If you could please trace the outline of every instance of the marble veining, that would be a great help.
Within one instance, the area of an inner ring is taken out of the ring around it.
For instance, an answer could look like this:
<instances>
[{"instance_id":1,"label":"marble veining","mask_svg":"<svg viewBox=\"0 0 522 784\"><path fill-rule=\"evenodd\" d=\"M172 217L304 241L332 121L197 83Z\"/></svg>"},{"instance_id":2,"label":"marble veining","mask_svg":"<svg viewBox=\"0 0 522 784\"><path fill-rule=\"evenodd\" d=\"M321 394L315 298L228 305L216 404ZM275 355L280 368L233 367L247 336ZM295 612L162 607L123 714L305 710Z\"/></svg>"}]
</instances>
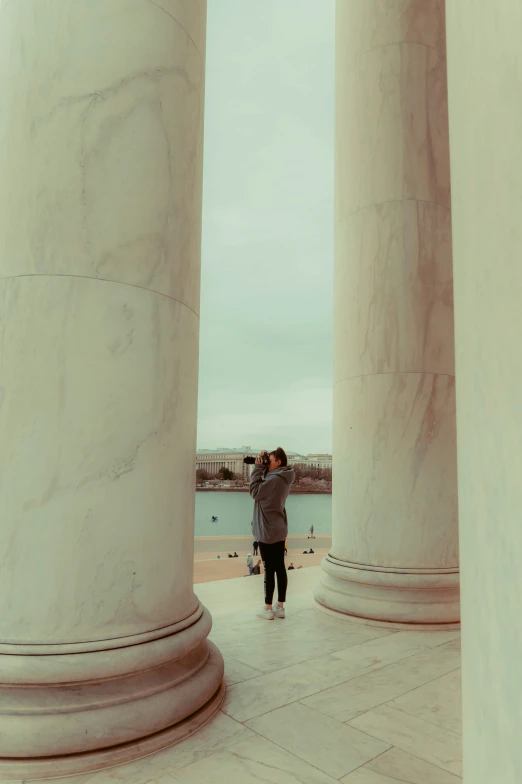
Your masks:
<instances>
[{"instance_id":1,"label":"marble veining","mask_svg":"<svg viewBox=\"0 0 522 784\"><path fill-rule=\"evenodd\" d=\"M0 412L1 474L11 479L0 486L4 522L0 531L0 550L5 554L0 579L0 609L4 643L58 643L137 634L184 619L198 606L192 591L192 526L187 522L193 514L192 461L195 434L198 322L193 312L168 298L132 287L86 279L36 276L0 281L0 375L7 380Z\"/></svg>"},{"instance_id":2,"label":"marble veining","mask_svg":"<svg viewBox=\"0 0 522 784\"><path fill-rule=\"evenodd\" d=\"M0 774L47 775L102 767L155 751L192 733L216 713L223 699L223 658L207 638L211 623L192 590L194 513L193 473L196 439L205 31L206 0L92 0L88 3L4 3L0 11L0 82L4 110L0 116L0 237L0 375L3 391L0 408L0 505L2 509L0 597L2 678L0 684Z\"/></svg>"},{"instance_id":3,"label":"marble veining","mask_svg":"<svg viewBox=\"0 0 522 784\"><path fill-rule=\"evenodd\" d=\"M388 201L413 199L450 207L449 152L445 52L407 43L370 50L354 62L348 53L352 32L346 31L348 38L337 61L336 102L336 224L358 209Z\"/></svg>"},{"instance_id":4,"label":"marble veining","mask_svg":"<svg viewBox=\"0 0 522 784\"><path fill-rule=\"evenodd\" d=\"M386 0L343 0L336 5L336 31L338 35L338 43L343 47L341 58L351 53L356 58L372 49L395 43L412 43L432 48L439 51L445 49L445 0L394 0L393 4ZM349 51L345 52L348 33L350 45Z\"/></svg>"},{"instance_id":5,"label":"marble veining","mask_svg":"<svg viewBox=\"0 0 522 784\"><path fill-rule=\"evenodd\" d=\"M350 721L350 725L398 748L410 754L419 756L428 762L458 776L462 776L462 743L460 735L444 729L433 724L401 712L387 705L382 705Z\"/></svg>"},{"instance_id":6,"label":"marble veining","mask_svg":"<svg viewBox=\"0 0 522 784\"><path fill-rule=\"evenodd\" d=\"M394 623L455 624L459 619L457 501L451 205L444 3L439 0L348 0L337 4L336 35L335 243L334 308L334 484L331 558L324 559L324 577L315 594L320 605L335 612ZM372 583L373 566L384 572ZM434 570L431 579L418 574L422 570ZM384 575L386 568L403 573Z\"/></svg>"},{"instance_id":7,"label":"marble veining","mask_svg":"<svg viewBox=\"0 0 522 784\"><path fill-rule=\"evenodd\" d=\"M522 745L520 741L522 670L519 665L522 642L522 627L519 621L522 584L522 530L519 519L522 506L522 353L520 349L522 273L520 260L522 192L520 180L522 104L518 100L522 67L520 40L522 6L515 0L506 0L498 8L463 0L447 3L451 157L454 210L454 250L456 321L457 420L459 455L459 532L462 550L464 777L473 784L517 784L522 768Z\"/></svg>"},{"instance_id":8,"label":"marble veining","mask_svg":"<svg viewBox=\"0 0 522 784\"><path fill-rule=\"evenodd\" d=\"M128 283L170 296L199 313L199 273L202 161L205 4L200 1L163 0L160 4L133 0L91 0L88 12L77 2L66 6L58 24L38 5L11 4L3 12L4 42L0 31L0 65L17 73L16 85L7 85L4 111L0 120L0 137L8 154L1 155L3 176L11 183L8 197L0 200L0 233L4 239L0 277L23 275L75 275ZM127 40L126 47L115 47L110 37L113 31ZM53 55L47 53L49 37L41 33L49 26ZM91 55L111 51L111 57ZM200 42L197 49L188 31Z\"/></svg>"},{"instance_id":9,"label":"marble veining","mask_svg":"<svg viewBox=\"0 0 522 784\"><path fill-rule=\"evenodd\" d=\"M298 702L247 722L247 726L268 739L277 744L336 779L340 778L388 749L388 744L333 719L323 715ZM313 736L314 744L309 742Z\"/></svg>"},{"instance_id":10,"label":"marble veining","mask_svg":"<svg viewBox=\"0 0 522 784\"><path fill-rule=\"evenodd\" d=\"M336 343L334 362L334 381L360 375L400 372L422 372L436 374L454 375L453 308L453 287L450 212L446 207L411 200L370 206L347 217L336 229L336 256L334 304Z\"/></svg>"},{"instance_id":11,"label":"marble veining","mask_svg":"<svg viewBox=\"0 0 522 784\"><path fill-rule=\"evenodd\" d=\"M403 567L453 567L458 564L455 411L455 383L452 377L421 374L392 374L348 379L334 386L334 405L337 416L337 426L334 432L334 476L332 550L336 557L362 564Z\"/></svg>"}]
</instances>

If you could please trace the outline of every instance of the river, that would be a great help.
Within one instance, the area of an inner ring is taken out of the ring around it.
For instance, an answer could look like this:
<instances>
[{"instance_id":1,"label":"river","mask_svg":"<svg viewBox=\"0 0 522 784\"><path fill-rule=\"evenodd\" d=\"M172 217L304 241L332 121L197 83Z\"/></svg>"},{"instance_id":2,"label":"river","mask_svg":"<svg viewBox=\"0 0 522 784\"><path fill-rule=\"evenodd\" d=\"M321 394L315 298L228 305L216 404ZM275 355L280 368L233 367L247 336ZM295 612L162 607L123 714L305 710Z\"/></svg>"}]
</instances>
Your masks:
<instances>
[{"instance_id":1,"label":"river","mask_svg":"<svg viewBox=\"0 0 522 784\"><path fill-rule=\"evenodd\" d=\"M250 534L252 517L253 501L247 492L196 491L195 526L195 536L233 536ZM311 525L314 525L316 534L331 534L332 514L332 496L328 494L293 494L288 497L286 505L290 535L306 535ZM218 522L214 524L210 522L212 515L218 516Z\"/></svg>"}]
</instances>

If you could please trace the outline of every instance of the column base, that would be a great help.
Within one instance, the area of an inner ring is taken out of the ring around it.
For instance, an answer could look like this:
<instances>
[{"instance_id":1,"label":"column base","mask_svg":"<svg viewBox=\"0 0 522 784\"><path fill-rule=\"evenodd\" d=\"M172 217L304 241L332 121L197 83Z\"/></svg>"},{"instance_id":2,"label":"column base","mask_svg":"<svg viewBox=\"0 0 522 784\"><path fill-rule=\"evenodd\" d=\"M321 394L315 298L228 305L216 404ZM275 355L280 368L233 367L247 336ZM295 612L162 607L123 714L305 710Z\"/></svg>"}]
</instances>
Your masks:
<instances>
[{"instance_id":1,"label":"column base","mask_svg":"<svg viewBox=\"0 0 522 784\"><path fill-rule=\"evenodd\" d=\"M345 616L352 621L398 629L435 630L459 630L460 623L459 569L404 569L356 564L339 559L329 553L321 564L324 574L314 593L317 608L337 617Z\"/></svg>"},{"instance_id":2,"label":"column base","mask_svg":"<svg viewBox=\"0 0 522 784\"><path fill-rule=\"evenodd\" d=\"M210 616L200 605L192 617L168 630L158 630L166 636L123 646L124 637L111 642L119 647L107 648L108 640L99 643L104 649L70 653L71 646L44 646L49 649L64 648L68 650L29 655L4 653L6 648L16 649L16 645L0 645L0 779L50 778L86 772L113 766L145 756L178 742L197 730L217 712L224 697L223 660L217 648L206 639L211 625Z\"/></svg>"},{"instance_id":3,"label":"column base","mask_svg":"<svg viewBox=\"0 0 522 784\"><path fill-rule=\"evenodd\" d=\"M225 686L223 681L216 694L201 708L185 720L174 726L143 739L96 752L46 758L41 757L23 761L11 758L0 758L0 780L13 779L18 780L22 777L32 779L47 779L95 771L130 762L150 755L175 744L197 731L212 718L219 709L225 697Z\"/></svg>"}]
</instances>

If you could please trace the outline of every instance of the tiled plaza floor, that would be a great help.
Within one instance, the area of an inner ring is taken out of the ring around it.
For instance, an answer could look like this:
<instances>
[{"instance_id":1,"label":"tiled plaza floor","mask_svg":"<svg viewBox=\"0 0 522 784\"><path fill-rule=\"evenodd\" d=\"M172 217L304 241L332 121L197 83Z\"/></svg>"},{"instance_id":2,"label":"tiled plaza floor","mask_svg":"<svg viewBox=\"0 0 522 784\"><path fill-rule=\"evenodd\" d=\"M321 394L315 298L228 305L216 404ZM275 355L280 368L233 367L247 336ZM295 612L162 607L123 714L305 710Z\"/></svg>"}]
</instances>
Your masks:
<instances>
[{"instance_id":1,"label":"tiled plaza floor","mask_svg":"<svg viewBox=\"0 0 522 784\"><path fill-rule=\"evenodd\" d=\"M290 589L286 620L262 621L255 618L255 610L262 605L262 577L242 578L197 586L197 593L214 617L213 639L226 659L227 696L219 714L198 733L174 747L147 758L109 770L59 780L68 784L181 784L185 782L211 784L335 784L398 784L457 784L461 779L460 653L458 632L393 631L339 620L314 610L311 593L321 573L318 567L289 573Z\"/></svg>"}]
</instances>

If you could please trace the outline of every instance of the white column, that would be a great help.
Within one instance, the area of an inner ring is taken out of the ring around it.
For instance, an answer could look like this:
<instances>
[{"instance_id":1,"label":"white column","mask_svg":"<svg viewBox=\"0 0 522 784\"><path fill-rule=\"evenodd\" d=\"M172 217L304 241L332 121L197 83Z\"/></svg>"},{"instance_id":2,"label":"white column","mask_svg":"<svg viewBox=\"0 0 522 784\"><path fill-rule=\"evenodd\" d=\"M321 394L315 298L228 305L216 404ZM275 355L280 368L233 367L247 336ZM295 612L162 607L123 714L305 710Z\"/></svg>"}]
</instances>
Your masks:
<instances>
[{"instance_id":1,"label":"white column","mask_svg":"<svg viewBox=\"0 0 522 784\"><path fill-rule=\"evenodd\" d=\"M459 623L453 310L444 0L338 0L336 27L336 199L333 537L331 552L323 562L324 575L315 595L320 605L336 612L377 622L439 626Z\"/></svg>"},{"instance_id":2,"label":"white column","mask_svg":"<svg viewBox=\"0 0 522 784\"><path fill-rule=\"evenodd\" d=\"M123 761L169 744L197 728L220 705L223 666L220 654L207 640L211 620L193 592L194 465L196 422L205 25L206 0L48 0L4 0L0 5L0 245L0 510L0 775L11 778L64 774Z\"/></svg>"},{"instance_id":3,"label":"white column","mask_svg":"<svg viewBox=\"0 0 522 784\"><path fill-rule=\"evenodd\" d=\"M522 636L521 613L522 579L522 282L522 104L520 98L522 5L516 0L493 4L461 0L448 3L448 61L455 283L457 401L460 537L462 557L464 780L467 784L519 784L522 768L522 747L520 743L520 718L522 710Z\"/></svg>"}]
</instances>

